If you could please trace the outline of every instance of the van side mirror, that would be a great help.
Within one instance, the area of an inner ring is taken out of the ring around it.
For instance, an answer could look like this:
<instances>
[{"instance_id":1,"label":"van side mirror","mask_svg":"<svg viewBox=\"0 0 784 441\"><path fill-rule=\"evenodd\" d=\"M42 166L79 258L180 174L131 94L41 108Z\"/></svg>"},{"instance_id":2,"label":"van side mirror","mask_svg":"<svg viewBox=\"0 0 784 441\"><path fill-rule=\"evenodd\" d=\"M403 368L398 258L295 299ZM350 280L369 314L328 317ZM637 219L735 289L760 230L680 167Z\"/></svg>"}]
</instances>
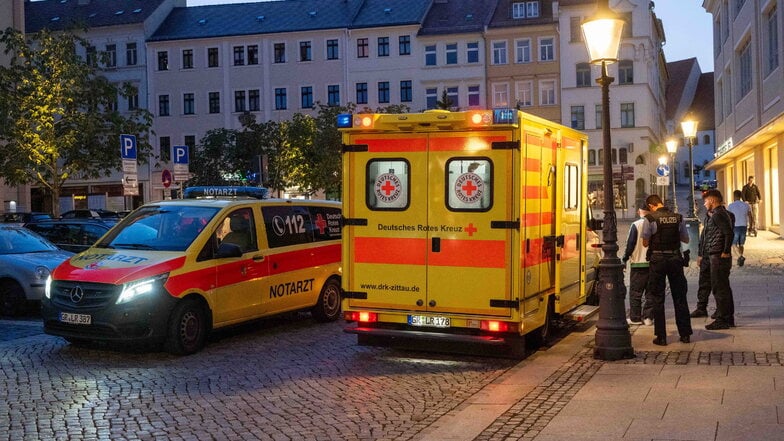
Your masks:
<instances>
[{"instance_id":1,"label":"van side mirror","mask_svg":"<svg viewBox=\"0 0 784 441\"><path fill-rule=\"evenodd\" d=\"M603 229L603 219L598 219L592 218L588 220L587 224L587 228L593 231L599 231Z\"/></svg>"},{"instance_id":2,"label":"van side mirror","mask_svg":"<svg viewBox=\"0 0 784 441\"><path fill-rule=\"evenodd\" d=\"M239 245L233 243L225 242L219 245L217 252L217 258L241 257L243 253Z\"/></svg>"}]
</instances>

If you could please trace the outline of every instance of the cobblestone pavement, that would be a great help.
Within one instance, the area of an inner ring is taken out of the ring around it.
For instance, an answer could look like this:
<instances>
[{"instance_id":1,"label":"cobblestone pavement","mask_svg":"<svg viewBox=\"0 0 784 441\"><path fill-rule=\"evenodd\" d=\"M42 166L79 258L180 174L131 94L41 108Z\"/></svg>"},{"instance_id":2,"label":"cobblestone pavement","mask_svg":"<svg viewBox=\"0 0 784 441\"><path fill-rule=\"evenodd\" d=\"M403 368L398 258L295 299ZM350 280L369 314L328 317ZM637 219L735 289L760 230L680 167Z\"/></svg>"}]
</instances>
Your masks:
<instances>
[{"instance_id":1,"label":"cobblestone pavement","mask_svg":"<svg viewBox=\"0 0 784 441\"><path fill-rule=\"evenodd\" d=\"M363 440L408 439L516 364L511 360L431 354L356 346L355 337L342 332L343 323L317 324L304 314L292 320L270 320L260 323L258 331L245 329L221 336L203 351L189 357L175 357L159 352L77 347L41 333L40 322L0 322L4 342L0 342L0 388L6 397L0 404L0 440L78 439L181 440L207 439L224 440Z\"/></svg>"}]
</instances>

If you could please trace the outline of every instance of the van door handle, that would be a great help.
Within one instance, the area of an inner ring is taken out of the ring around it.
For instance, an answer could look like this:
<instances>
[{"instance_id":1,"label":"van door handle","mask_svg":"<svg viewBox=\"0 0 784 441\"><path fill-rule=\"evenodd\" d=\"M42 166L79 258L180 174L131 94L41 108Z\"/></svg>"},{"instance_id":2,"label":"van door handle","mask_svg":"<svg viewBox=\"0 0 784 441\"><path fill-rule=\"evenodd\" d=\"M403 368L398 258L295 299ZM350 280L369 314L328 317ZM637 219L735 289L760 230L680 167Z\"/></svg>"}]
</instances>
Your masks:
<instances>
[{"instance_id":1,"label":"van door handle","mask_svg":"<svg viewBox=\"0 0 784 441\"><path fill-rule=\"evenodd\" d=\"M264 261L265 257L264 255L256 255L252 257L252 260L255 262L259 262Z\"/></svg>"},{"instance_id":2,"label":"van door handle","mask_svg":"<svg viewBox=\"0 0 784 441\"><path fill-rule=\"evenodd\" d=\"M440 252L441 243L440 238L436 237L433 237L431 241L432 242L431 247L432 252Z\"/></svg>"}]
</instances>

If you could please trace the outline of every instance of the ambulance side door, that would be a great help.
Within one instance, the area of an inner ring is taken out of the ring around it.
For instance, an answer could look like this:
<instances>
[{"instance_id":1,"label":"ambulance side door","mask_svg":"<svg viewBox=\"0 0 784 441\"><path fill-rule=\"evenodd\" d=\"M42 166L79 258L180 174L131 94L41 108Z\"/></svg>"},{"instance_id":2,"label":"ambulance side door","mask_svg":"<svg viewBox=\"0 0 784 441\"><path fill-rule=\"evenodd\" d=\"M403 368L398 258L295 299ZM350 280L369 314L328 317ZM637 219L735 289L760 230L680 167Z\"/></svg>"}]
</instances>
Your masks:
<instances>
[{"instance_id":1,"label":"ambulance side door","mask_svg":"<svg viewBox=\"0 0 784 441\"><path fill-rule=\"evenodd\" d=\"M578 299L584 292L580 287L580 282L585 276L585 261L586 251L585 228L583 221L585 209L585 176L582 159L583 144L581 140L571 136L563 135L559 152L559 169L560 175L557 180L560 196L556 209L560 214L558 235L562 244L560 251L559 286L559 313L564 313L578 304Z\"/></svg>"},{"instance_id":2,"label":"ambulance side door","mask_svg":"<svg viewBox=\"0 0 784 441\"><path fill-rule=\"evenodd\" d=\"M343 280L344 296L353 308L376 308L394 310L423 310L426 306L423 300L427 289L426 267L427 249L427 209L429 204L427 191L427 134L352 134L344 158L344 184L347 188L347 202L344 206L343 257Z\"/></svg>"}]
</instances>

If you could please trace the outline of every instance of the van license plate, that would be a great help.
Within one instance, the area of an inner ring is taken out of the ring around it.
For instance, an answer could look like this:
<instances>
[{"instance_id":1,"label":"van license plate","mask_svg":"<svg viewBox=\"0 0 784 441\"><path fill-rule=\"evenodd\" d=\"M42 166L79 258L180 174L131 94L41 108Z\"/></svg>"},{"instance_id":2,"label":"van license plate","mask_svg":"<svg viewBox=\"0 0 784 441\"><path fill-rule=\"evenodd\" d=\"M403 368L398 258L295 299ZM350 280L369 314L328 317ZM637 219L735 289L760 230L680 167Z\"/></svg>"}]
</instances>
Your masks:
<instances>
[{"instance_id":1,"label":"van license plate","mask_svg":"<svg viewBox=\"0 0 784 441\"><path fill-rule=\"evenodd\" d=\"M91 315L62 312L60 314L60 321L66 323L74 324L87 325L91 324Z\"/></svg>"},{"instance_id":2,"label":"van license plate","mask_svg":"<svg viewBox=\"0 0 784 441\"><path fill-rule=\"evenodd\" d=\"M412 326L422 326L442 328L447 328L451 326L451 321L449 317L435 316L409 315L408 318L408 324Z\"/></svg>"}]
</instances>

